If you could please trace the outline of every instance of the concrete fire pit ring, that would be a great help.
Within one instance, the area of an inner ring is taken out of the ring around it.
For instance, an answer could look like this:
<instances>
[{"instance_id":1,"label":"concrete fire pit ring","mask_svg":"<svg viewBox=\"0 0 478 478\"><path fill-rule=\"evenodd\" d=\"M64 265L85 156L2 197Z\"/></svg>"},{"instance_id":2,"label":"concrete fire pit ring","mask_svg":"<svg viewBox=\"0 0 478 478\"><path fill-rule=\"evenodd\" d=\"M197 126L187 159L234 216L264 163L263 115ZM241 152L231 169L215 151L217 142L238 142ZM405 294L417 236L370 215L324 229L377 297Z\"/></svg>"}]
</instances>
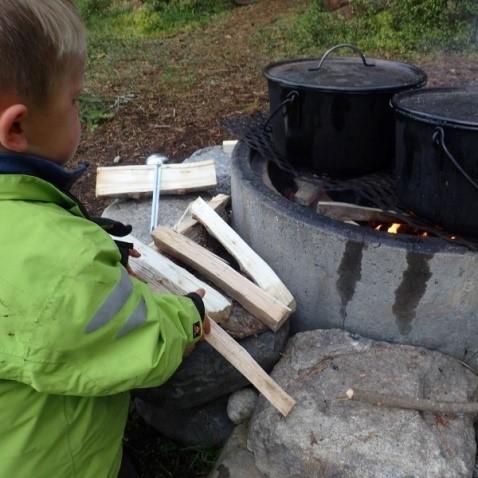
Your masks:
<instances>
[{"instance_id":1,"label":"concrete fire pit ring","mask_svg":"<svg viewBox=\"0 0 478 478\"><path fill-rule=\"evenodd\" d=\"M329 219L286 199L266 186L252 165L250 148L239 142L233 153L231 185L232 189L233 225L243 237L275 270L294 295L299 306L291 322L292 332L322 328L341 328L373 339L422 346L448 353L478 367L478 254L439 239L393 236Z\"/></svg>"}]
</instances>

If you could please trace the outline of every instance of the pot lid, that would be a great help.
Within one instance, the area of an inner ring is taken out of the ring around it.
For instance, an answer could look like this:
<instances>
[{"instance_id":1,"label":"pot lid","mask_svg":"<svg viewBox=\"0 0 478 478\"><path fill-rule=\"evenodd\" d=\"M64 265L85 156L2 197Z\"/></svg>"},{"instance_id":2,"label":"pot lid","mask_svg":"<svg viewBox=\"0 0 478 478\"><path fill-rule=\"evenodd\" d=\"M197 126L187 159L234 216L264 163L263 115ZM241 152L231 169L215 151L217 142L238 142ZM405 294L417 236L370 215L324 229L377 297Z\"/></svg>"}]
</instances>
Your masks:
<instances>
[{"instance_id":1,"label":"pot lid","mask_svg":"<svg viewBox=\"0 0 478 478\"><path fill-rule=\"evenodd\" d=\"M365 64L363 58L345 57L336 57L336 58L316 59L304 59L280 62L272 64L265 68L264 75L268 80L276 81L283 84L294 87L304 87L324 91L351 92L362 93L378 91L395 91L423 85L426 81L427 77L425 73L415 66L399 62L376 59L367 59Z\"/></svg>"},{"instance_id":2,"label":"pot lid","mask_svg":"<svg viewBox=\"0 0 478 478\"><path fill-rule=\"evenodd\" d=\"M450 123L458 125L478 127L478 89L450 88L429 88L421 90L404 92L393 97L392 102L393 107L398 110L421 118L430 120Z\"/></svg>"}]
</instances>

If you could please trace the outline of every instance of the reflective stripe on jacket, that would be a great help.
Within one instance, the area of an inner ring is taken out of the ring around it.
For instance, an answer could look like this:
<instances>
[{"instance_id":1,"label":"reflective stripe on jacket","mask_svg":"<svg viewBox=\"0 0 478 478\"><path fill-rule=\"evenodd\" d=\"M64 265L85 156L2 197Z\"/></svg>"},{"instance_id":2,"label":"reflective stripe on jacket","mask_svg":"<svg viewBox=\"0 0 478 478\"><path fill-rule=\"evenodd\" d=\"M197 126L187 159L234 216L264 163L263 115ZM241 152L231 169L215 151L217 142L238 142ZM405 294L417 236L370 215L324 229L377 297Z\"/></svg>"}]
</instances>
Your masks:
<instances>
[{"instance_id":1,"label":"reflective stripe on jacket","mask_svg":"<svg viewBox=\"0 0 478 478\"><path fill-rule=\"evenodd\" d=\"M193 341L193 324L201 319L191 299L177 296L152 294L144 283L130 277L120 263L120 254L113 240L97 225L85 218L74 200L45 180L24 174L0 174L0 477L31 478L116 478L120 464L123 432L127 415L130 389L159 385L168 379L181 362L184 349Z\"/></svg>"}]
</instances>

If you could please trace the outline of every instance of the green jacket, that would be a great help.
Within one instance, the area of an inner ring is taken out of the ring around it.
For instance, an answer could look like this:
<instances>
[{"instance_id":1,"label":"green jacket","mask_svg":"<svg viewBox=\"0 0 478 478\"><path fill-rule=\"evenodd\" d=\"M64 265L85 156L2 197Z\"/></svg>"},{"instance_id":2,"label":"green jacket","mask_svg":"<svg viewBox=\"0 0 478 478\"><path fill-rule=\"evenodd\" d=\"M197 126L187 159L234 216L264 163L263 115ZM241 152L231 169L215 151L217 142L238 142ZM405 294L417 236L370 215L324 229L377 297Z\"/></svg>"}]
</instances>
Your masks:
<instances>
[{"instance_id":1,"label":"green jacket","mask_svg":"<svg viewBox=\"0 0 478 478\"><path fill-rule=\"evenodd\" d=\"M129 276L120 263L120 253L113 240L99 226L85 218L78 205L71 197L43 179L23 174L2 174L0 170L0 478L112 478L117 476L122 454L122 438L128 411L130 389L157 386L166 381L180 364L184 349L193 341L193 325L201 319L191 299L177 296L152 294L145 284Z\"/></svg>"}]
</instances>

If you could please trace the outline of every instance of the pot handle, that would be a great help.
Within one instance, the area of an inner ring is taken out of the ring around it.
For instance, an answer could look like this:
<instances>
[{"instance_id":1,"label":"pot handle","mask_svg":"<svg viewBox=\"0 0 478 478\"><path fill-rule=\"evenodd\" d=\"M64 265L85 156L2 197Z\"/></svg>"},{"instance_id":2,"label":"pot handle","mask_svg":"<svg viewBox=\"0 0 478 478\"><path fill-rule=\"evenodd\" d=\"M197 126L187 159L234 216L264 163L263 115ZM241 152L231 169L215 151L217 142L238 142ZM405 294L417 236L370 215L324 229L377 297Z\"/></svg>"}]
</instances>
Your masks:
<instances>
[{"instance_id":1,"label":"pot handle","mask_svg":"<svg viewBox=\"0 0 478 478\"><path fill-rule=\"evenodd\" d=\"M443 127L436 127L432 137L433 142L441 147L450 161L451 161L458 170L473 187L478 190L478 183L470 177L470 176L461 166L450 152L447 147L445 143L445 133Z\"/></svg>"},{"instance_id":2,"label":"pot handle","mask_svg":"<svg viewBox=\"0 0 478 478\"><path fill-rule=\"evenodd\" d=\"M334 51L341 48L349 48L360 55L364 66L369 67L373 67L376 65L373 63L368 63L362 51L356 46L352 44L339 44L332 47L324 53L319 62L318 66L315 68L310 68L309 71L316 71L320 70L324 62L329 55Z\"/></svg>"},{"instance_id":3,"label":"pot handle","mask_svg":"<svg viewBox=\"0 0 478 478\"><path fill-rule=\"evenodd\" d=\"M294 102L299 96L299 92L295 90L293 90L288 93L286 97L276 109L271 113L266 121L263 126L263 130L266 131L270 131L269 122L276 116L278 112L282 110L283 107Z\"/></svg>"}]
</instances>

